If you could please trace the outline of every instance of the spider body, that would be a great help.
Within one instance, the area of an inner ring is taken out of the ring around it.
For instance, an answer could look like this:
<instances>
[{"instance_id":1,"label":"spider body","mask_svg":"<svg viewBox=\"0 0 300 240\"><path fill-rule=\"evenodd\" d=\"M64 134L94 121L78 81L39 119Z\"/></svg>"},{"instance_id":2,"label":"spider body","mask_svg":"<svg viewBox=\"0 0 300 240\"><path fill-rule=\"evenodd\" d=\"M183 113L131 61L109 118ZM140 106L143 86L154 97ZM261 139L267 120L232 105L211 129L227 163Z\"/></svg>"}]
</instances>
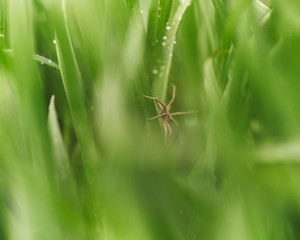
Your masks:
<instances>
[{"instance_id":1,"label":"spider body","mask_svg":"<svg viewBox=\"0 0 300 240\"><path fill-rule=\"evenodd\" d=\"M172 99L170 101L167 105L162 102L159 98L152 97L144 95L144 97L154 100L155 100L160 111L160 114L156 116L149 119L147 120L152 120L158 118L162 118L163 120L164 134L166 138L168 132L169 132L171 136L172 132L172 129L169 123L172 122L176 125L178 125L178 124L173 118L174 115L179 115L192 113L194 112L178 112L170 113L171 106L174 100L175 100L176 88L174 85L172 85L173 89Z\"/></svg>"},{"instance_id":2,"label":"spider body","mask_svg":"<svg viewBox=\"0 0 300 240\"><path fill-rule=\"evenodd\" d=\"M173 120L169 115L165 115L161 117L164 119L162 120L169 122L171 122ZM161 112L161 114L162 114L162 113Z\"/></svg>"}]
</instances>

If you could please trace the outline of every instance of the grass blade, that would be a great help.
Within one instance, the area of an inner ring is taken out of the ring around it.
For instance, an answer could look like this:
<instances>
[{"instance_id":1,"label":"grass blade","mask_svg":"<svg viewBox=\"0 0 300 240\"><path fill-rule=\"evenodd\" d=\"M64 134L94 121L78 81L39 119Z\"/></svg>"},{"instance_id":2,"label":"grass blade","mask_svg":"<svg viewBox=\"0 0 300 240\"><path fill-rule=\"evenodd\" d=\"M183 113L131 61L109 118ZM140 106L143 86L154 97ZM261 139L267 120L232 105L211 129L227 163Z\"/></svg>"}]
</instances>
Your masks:
<instances>
[{"instance_id":1,"label":"grass blade","mask_svg":"<svg viewBox=\"0 0 300 240\"><path fill-rule=\"evenodd\" d=\"M60 130L55 107L55 96L52 96L51 99L49 107L48 120L48 127L53 146L54 150L54 154L56 162L56 169L57 167L59 173L59 177L61 177L61 179L66 179L66 178L70 173L69 158L66 150L64 144Z\"/></svg>"},{"instance_id":2,"label":"grass blade","mask_svg":"<svg viewBox=\"0 0 300 240\"><path fill-rule=\"evenodd\" d=\"M87 161L91 160L91 153L90 151L93 147L93 139L90 127L89 129L90 124L88 116L87 105L85 97L85 93L81 76L77 63L74 52L67 24L65 9L58 4L52 16L55 24L56 34L56 47L59 64L63 82L71 112L74 125L80 146L83 158Z\"/></svg>"},{"instance_id":3,"label":"grass blade","mask_svg":"<svg viewBox=\"0 0 300 240\"><path fill-rule=\"evenodd\" d=\"M157 6L154 6L149 18L149 22L154 22L154 26L152 30L151 27L148 27L148 35L156 36L149 41L148 39L148 45L150 44L154 45L156 49L154 52L155 57L152 58L153 61L150 68L151 69L150 75L153 76L149 79L153 79L153 96L160 98L164 101L166 96L168 82L169 72L170 70L173 52L173 47L176 42L176 34L180 23L184 13L187 7L191 4L191 0L187 0L181 2L177 8L174 16L170 19L169 17L171 9L171 2L168 4L161 7L159 0ZM159 11L161 11L163 15L159 15ZM161 18L164 20L159 20Z\"/></svg>"},{"instance_id":4,"label":"grass blade","mask_svg":"<svg viewBox=\"0 0 300 240\"><path fill-rule=\"evenodd\" d=\"M6 11L5 0L0 0L0 49L4 48L4 44L5 40L4 38L6 33L5 32L5 26L6 22L5 20L6 16L5 13Z\"/></svg>"},{"instance_id":5,"label":"grass blade","mask_svg":"<svg viewBox=\"0 0 300 240\"><path fill-rule=\"evenodd\" d=\"M266 23L266 22L269 18L271 14L272 10L267 6L259 0L254 0L256 1L253 1L254 10L257 18L260 22L262 24Z\"/></svg>"},{"instance_id":6,"label":"grass blade","mask_svg":"<svg viewBox=\"0 0 300 240\"><path fill-rule=\"evenodd\" d=\"M60 69L57 63L56 63L51 60L39 55L34 55L34 59L40 63L40 64L48 66L57 70L61 70Z\"/></svg>"},{"instance_id":7,"label":"grass blade","mask_svg":"<svg viewBox=\"0 0 300 240\"><path fill-rule=\"evenodd\" d=\"M229 13L225 5L222 0L212 0L213 3L217 13L221 21L221 22L225 22L227 20Z\"/></svg>"}]
</instances>

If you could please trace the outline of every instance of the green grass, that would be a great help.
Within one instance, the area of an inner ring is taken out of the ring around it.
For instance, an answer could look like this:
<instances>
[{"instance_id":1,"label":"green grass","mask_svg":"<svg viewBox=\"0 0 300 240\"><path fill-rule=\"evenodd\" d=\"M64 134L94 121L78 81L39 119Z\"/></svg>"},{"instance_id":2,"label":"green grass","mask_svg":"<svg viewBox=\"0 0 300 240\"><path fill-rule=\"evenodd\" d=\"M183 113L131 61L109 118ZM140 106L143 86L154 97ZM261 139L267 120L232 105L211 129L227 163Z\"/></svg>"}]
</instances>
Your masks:
<instances>
[{"instance_id":1,"label":"green grass","mask_svg":"<svg viewBox=\"0 0 300 240\"><path fill-rule=\"evenodd\" d=\"M31 240L35 239L164 240L232 240L236 239L271 240L299 239L300 207L300 124L299 94L300 90L300 3L296 0L239 0L128 0L124 1L110 0L0 0L0 214L0 239ZM168 103L172 94L172 83L177 87L176 98L171 111L197 111L189 115L175 116L179 126L171 124L174 133L165 140L161 120L146 121L159 113L154 101L144 98L142 94L159 98Z\"/></svg>"}]
</instances>

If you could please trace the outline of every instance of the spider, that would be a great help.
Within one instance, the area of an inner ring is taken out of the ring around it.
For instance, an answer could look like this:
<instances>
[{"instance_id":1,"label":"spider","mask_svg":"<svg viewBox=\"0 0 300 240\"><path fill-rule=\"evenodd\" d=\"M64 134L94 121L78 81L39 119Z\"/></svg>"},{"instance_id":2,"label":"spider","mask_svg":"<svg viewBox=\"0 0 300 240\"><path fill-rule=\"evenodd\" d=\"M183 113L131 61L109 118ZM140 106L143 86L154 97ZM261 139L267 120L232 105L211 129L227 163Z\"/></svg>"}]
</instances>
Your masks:
<instances>
[{"instance_id":1,"label":"spider","mask_svg":"<svg viewBox=\"0 0 300 240\"><path fill-rule=\"evenodd\" d=\"M178 124L173 118L173 116L178 115L194 113L194 111L188 112L178 112L170 113L171 106L173 102L175 99L176 90L176 86L174 85L172 85L173 91L172 98L168 104L167 105L162 102L159 98L152 97L144 95L143 96L150 99L155 100L160 111L160 114L147 120L151 120L159 118L162 118L163 120L164 134L165 138L166 138L168 131L172 136L172 129L169 123L169 122L173 122L174 124L178 126Z\"/></svg>"}]
</instances>

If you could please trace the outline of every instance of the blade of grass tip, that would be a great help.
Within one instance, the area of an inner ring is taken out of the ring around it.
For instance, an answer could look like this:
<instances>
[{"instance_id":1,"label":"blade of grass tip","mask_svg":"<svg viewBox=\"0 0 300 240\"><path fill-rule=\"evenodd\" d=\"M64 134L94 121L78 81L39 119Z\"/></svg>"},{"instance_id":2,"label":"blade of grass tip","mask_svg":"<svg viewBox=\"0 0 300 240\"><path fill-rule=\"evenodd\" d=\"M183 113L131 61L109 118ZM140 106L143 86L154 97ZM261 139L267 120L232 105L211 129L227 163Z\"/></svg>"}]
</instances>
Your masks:
<instances>
[{"instance_id":1,"label":"blade of grass tip","mask_svg":"<svg viewBox=\"0 0 300 240\"><path fill-rule=\"evenodd\" d=\"M161 62L156 76L153 80L153 95L163 100L164 101L166 97L167 87L168 83L168 79L171 65L174 44L176 43L176 35L179 25L187 7L191 4L191 0L182 0L176 11L174 16L170 22L164 26L165 34L161 40L162 52Z\"/></svg>"},{"instance_id":2,"label":"blade of grass tip","mask_svg":"<svg viewBox=\"0 0 300 240\"><path fill-rule=\"evenodd\" d=\"M259 0L254 0L253 3L254 8L256 16L262 25L266 23L268 19L269 19L272 12L272 10L267 6Z\"/></svg>"},{"instance_id":3,"label":"blade of grass tip","mask_svg":"<svg viewBox=\"0 0 300 240\"><path fill-rule=\"evenodd\" d=\"M52 96L50 101L48 117L48 128L54 150L54 154L56 162L57 168L59 171L58 175L59 173L60 178L64 180L69 175L70 171L69 160L67 152L64 145L59 125L57 117L57 115L55 107L55 96Z\"/></svg>"},{"instance_id":4,"label":"blade of grass tip","mask_svg":"<svg viewBox=\"0 0 300 240\"><path fill-rule=\"evenodd\" d=\"M57 1L57 5L54 9L52 17L54 21L55 25L56 33L56 49L63 83L71 112L74 125L81 151L83 159L89 162L93 160L92 154L95 149L92 134L88 117L87 105L81 75L78 67L73 48L67 24L67 19L63 0L63 6L59 5L60 1Z\"/></svg>"},{"instance_id":5,"label":"blade of grass tip","mask_svg":"<svg viewBox=\"0 0 300 240\"><path fill-rule=\"evenodd\" d=\"M58 65L58 64L47 58L39 55L33 55L34 60L35 60L41 64L44 65L48 66L57 70L60 70L59 66ZM11 49L4 49L3 52L12 56L14 56L14 51ZM1 52L2 54L2 51Z\"/></svg>"},{"instance_id":6,"label":"blade of grass tip","mask_svg":"<svg viewBox=\"0 0 300 240\"><path fill-rule=\"evenodd\" d=\"M48 66L57 70L61 70L60 69L57 63L56 63L51 60L39 55L34 55L34 59L40 63L40 64Z\"/></svg>"}]
</instances>

